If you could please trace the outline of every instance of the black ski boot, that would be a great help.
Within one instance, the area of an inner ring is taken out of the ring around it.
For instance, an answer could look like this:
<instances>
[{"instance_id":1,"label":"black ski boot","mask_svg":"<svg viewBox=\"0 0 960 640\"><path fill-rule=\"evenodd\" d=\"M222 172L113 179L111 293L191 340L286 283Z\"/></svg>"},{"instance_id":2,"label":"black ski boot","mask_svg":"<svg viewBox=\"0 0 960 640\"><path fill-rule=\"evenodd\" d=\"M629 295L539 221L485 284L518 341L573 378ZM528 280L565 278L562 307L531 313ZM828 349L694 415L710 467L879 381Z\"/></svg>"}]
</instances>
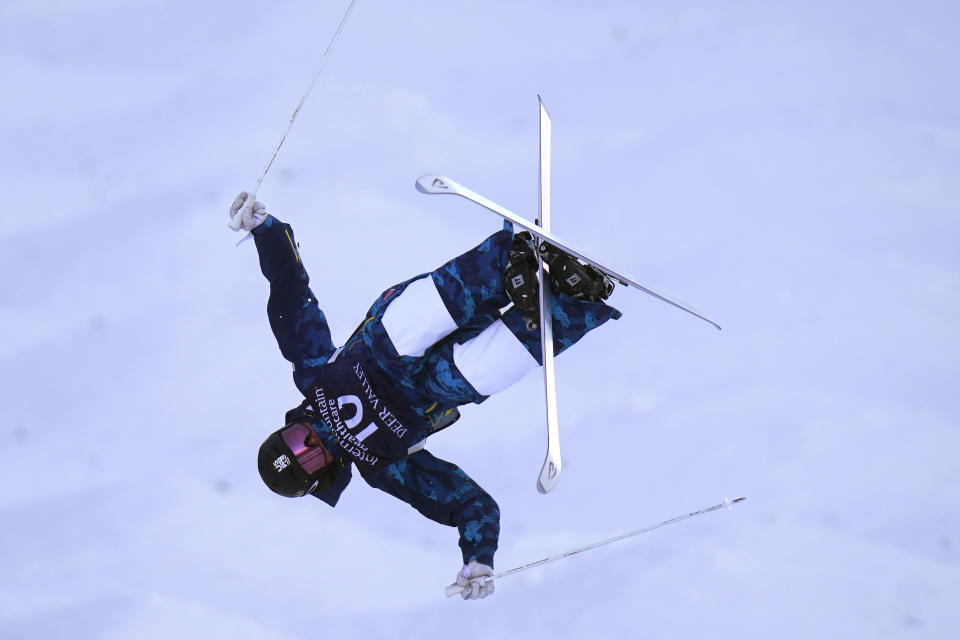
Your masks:
<instances>
[{"instance_id":1,"label":"black ski boot","mask_svg":"<svg viewBox=\"0 0 960 640\"><path fill-rule=\"evenodd\" d=\"M512 247L508 255L508 264L505 270L504 283L507 295L520 312L530 330L536 330L539 326L539 282L537 277L539 266L534 247L534 240L529 232L523 231L514 235Z\"/></svg>"},{"instance_id":2,"label":"black ski boot","mask_svg":"<svg viewBox=\"0 0 960 640\"><path fill-rule=\"evenodd\" d=\"M574 257L545 242L540 242L540 255L549 268L549 277L556 288L566 294L576 299L597 302L607 299L614 290L614 283L612 279L592 265L582 263Z\"/></svg>"}]
</instances>

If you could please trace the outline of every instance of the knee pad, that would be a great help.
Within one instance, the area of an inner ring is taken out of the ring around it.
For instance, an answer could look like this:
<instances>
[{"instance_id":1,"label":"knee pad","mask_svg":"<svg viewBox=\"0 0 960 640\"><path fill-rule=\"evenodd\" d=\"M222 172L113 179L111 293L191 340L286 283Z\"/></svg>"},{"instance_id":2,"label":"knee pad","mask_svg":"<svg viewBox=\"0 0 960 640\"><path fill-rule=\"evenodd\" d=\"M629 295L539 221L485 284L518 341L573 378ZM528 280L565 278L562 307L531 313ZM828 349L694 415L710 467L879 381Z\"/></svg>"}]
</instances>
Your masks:
<instances>
[{"instance_id":1,"label":"knee pad","mask_svg":"<svg viewBox=\"0 0 960 640\"><path fill-rule=\"evenodd\" d=\"M453 361L460 372L476 391L483 395L491 395L507 388L517 382L531 370L538 367L537 361L504 323L499 318L477 336L462 344L453 345Z\"/></svg>"},{"instance_id":2,"label":"knee pad","mask_svg":"<svg viewBox=\"0 0 960 640\"><path fill-rule=\"evenodd\" d=\"M426 349L456 329L457 325L447 309L431 277L424 277L410 283L395 299L390 302L381 319L381 323L399 355L419 357L424 355Z\"/></svg>"}]
</instances>

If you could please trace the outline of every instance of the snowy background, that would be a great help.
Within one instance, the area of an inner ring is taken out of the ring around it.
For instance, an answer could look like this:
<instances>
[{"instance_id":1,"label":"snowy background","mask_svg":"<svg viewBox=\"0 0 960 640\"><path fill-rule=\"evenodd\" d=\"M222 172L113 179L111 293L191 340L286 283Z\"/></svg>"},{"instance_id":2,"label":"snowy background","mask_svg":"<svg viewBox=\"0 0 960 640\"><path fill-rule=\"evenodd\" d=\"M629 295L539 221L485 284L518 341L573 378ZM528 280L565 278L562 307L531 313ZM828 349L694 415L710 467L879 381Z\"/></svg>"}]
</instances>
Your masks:
<instances>
[{"instance_id":1,"label":"snowy background","mask_svg":"<svg viewBox=\"0 0 960 640\"><path fill-rule=\"evenodd\" d=\"M536 212L538 92L554 116L554 230L648 284L695 304L724 326L723 332L639 293L619 290L612 300L625 314L558 362L564 472L558 488L545 498L534 490L545 444L539 376L475 408L428 447L461 465L497 498L503 513L498 571L744 494L741 505L497 582L496 596L476 604L441 594L461 564L454 530L431 523L394 499L355 482L335 511L316 501L277 499L261 485L254 463L256 448L299 398L265 321L266 288L253 249L226 228L228 204L258 178L349 2L247 2L3 0L0 10L0 270L0 639L323 638L956 638L960 632L960 337L960 101L957 3L933 2L361 1L258 196L271 212L292 224L337 341L345 338L383 287L438 265L499 227L499 219L462 200L419 195L413 181L424 173L443 173L524 215Z\"/></svg>"}]
</instances>

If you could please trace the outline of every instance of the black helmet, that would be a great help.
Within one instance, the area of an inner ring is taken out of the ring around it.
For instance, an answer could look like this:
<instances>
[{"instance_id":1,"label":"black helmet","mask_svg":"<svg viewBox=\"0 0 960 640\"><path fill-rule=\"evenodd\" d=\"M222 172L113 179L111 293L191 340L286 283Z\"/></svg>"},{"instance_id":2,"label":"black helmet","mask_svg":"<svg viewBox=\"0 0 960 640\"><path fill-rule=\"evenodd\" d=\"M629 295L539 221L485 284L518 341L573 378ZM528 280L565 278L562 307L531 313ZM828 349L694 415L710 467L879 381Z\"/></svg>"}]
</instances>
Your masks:
<instances>
[{"instance_id":1,"label":"black helmet","mask_svg":"<svg viewBox=\"0 0 960 640\"><path fill-rule=\"evenodd\" d=\"M339 471L339 464L308 423L304 422L294 422L272 433L261 445L258 455L258 470L263 481L271 491L286 497L298 497L328 488Z\"/></svg>"}]
</instances>

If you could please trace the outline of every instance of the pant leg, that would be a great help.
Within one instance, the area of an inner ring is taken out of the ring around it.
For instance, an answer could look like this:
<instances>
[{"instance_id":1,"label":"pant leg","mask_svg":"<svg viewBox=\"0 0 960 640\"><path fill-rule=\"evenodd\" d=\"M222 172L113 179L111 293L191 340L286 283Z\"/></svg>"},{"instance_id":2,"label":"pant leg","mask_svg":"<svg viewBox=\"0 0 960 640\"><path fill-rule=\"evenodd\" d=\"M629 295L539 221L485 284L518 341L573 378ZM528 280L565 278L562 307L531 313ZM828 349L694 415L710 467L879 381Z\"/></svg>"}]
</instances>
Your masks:
<instances>
[{"instance_id":1,"label":"pant leg","mask_svg":"<svg viewBox=\"0 0 960 640\"><path fill-rule=\"evenodd\" d=\"M504 285L504 276L513 239L512 230L504 229L493 234L473 249L449 261L431 273L431 277L448 312L459 327L466 327L492 315L510 303Z\"/></svg>"},{"instance_id":2,"label":"pant leg","mask_svg":"<svg viewBox=\"0 0 960 640\"><path fill-rule=\"evenodd\" d=\"M499 309L509 304L502 282L513 237L512 229L505 229L491 235L479 245L442 265L434 271L417 276L388 289L373 303L365 319L344 347L344 352L361 349L371 356L417 410L436 404L424 391L424 357L428 349L463 331L476 333L499 317ZM446 409L471 400L446 404Z\"/></svg>"},{"instance_id":3,"label":"pant leg","mask_svg":"<svg viewBox=\"0 0 960 640\"><path fill-rule=\"evenodd\" d=\"M501 316L485 326L477 325L457 332L428 351L424 359L422 378L424 387L436 400L462 404L473 402L478 403L516 383L528 373L542 364L542 353L540 329L529 330L517 307L512 307ZM591 302L574 299L561 292L554 291L552 309L554 352L559 355L592 331L611 319L617 319L622 315L618 310L602 302Z\"/></svg>"},{"instance_id":4,"label":"pant leg","mask_svg":"<svg viewBox=\"0 0 960 640\"><path fill-rule=\"evenodd\" d=\"M499 309L509 304L503 284L503 276L512 242L512 231L502 230L486 238L480 245L449 261L434 271L411 278L388 289L374 302L357 334L379 361L422 357L428 348L460 329L476 325L485 326L499 316Z\"/></svg>"},{"instance_id":5,"label":"pant leg","mask_svg":"<svg viewBox=\"0 0 960 640\"><path fill-rule=\"evenodd\" d=\"M428 348L456 330L479 322L489 323L497 314L499 309L509 304L503 284L503 276L512 242L512 232L504 230L492 235L475 248L449 261L434 271L400 284L385 293L367 316L377 318L390 343L380 345L387 354L391 344L398 356L422 357Z\"/></svg>"},{"instance_id":6,"label":"pant leg","mask_svg":"<svg viewBox=\"0 0 960 640\"><path fill-rule=\"evenodd\" d=\"M551 287L554 351L555 355L559 355L578 342L588 333L612 319L618 319L623 315L620 311L604 302L593 302L575 299ZM538 365L542 365L542 351L540 329L529 330L518 309L512 307L503 316L503 321L513 335L536 361Z\"/></svg>"},{"instance_id":7,"label":"pant leg","mask_svg":"<svg viewBox=\"0 0 960 640\"><path fill-rule=\"evenodd\" d=\"M512 230L505 229L490 236L483 243L431 272L399 284L388 290L374 303L358 336L366 345L382 368L414 405L424 407L436 403L446 407L482 402L487 397L512 385L541 363L540 331L528 329L518 310L513 307L501 316L499 310L510 303L502 282L512 241ZM554 292L552 309L555 353L560 354L589 332L612 318L620 317L620 312L604 303L575 300L560 292Z\"/></svg>"}]
</instances>

